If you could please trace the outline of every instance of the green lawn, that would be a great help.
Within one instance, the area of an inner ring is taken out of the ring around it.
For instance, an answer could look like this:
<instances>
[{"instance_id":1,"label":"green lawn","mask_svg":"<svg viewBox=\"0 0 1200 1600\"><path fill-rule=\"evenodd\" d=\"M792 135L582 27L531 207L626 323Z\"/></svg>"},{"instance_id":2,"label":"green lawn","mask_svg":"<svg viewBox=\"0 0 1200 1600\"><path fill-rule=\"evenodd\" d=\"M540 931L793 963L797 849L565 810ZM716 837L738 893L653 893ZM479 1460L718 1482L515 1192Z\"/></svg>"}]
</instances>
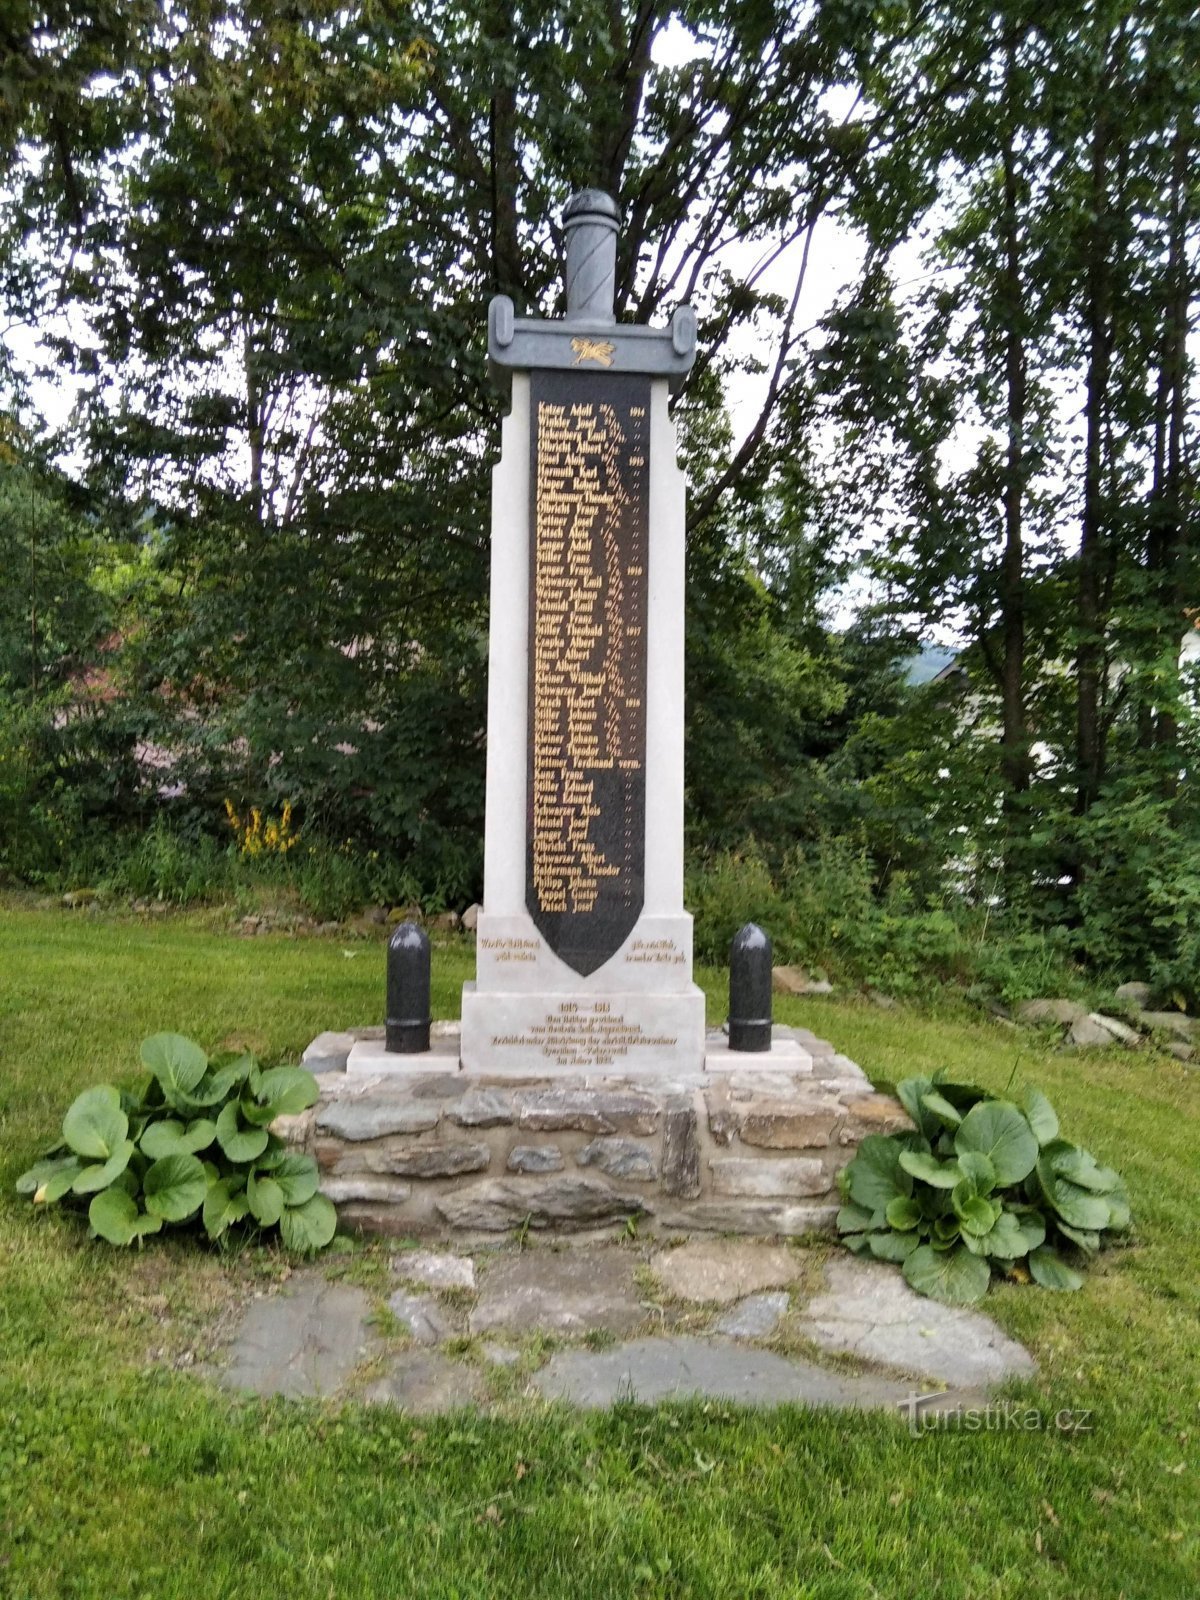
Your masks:
<instances>
[{"instance_id":1,"label":"green lawn","mask_svg":"<svg viewBox=\"0 0 1200 1600\"><path fill-rule=\"evenodd\" d=\"M1155 1053L1065 1055L995 1023L838 1001L781 1002L780 1019L814 1026L881 1079L942 1065L994 1087L1014 1070L1051 1094L1067 1132L1125 1173L1135 1208L1137 1243L1104 1259L1075 1297L1007 1286L991 1293L988 1309L1038 1357L1039 1379L1010 1391L1048 1419L1062 1409L1089 1413L1090 1432L1004 1431L909 1436L900 1419L787 1410L757 1416L724 1406L623 1409L595 1416L531 1407L489 1422L470 1415L430 1422L358 1407L233 1400L182 1365L249 1278L279 1278L287 1261L265 1250L222 1261L186 1244L152 1242L138 1255L89 1244L74 1218L34 1215L12 1182L53 1134L67 1102L87 1082L130 1074L142 1036L169 1027L212 1045L235 1033L268 1057L297 1053L318 1029L378 1019L382 997L382 945L228 937L189 918L152 923L10 908L0 911L0 1589L2 1597L517 1596L798 1596L845 1600L1189 1597L1200 1592L1200 1265L1198 1123L1200 1076ZM452 1015L471 954L461 948L436 953L435 1008ZM718 1015L720 979L702 973Z\"/></svg>"}]
</instances>

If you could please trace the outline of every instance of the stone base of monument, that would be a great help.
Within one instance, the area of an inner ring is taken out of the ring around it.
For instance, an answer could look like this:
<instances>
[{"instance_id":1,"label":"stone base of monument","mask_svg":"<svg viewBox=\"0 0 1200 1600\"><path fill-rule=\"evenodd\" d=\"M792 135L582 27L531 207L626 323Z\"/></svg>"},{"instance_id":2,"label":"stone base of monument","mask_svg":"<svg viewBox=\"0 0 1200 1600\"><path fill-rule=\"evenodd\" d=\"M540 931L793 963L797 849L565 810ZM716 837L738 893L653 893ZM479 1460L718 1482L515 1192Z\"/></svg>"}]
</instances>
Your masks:
<instances>
[{"instance_id":1,"label":"stone base of monument","mask_svg":"<svg viewBox=\"0 0 1200 1600\"><path fill-rule=\"evenodd\" d=\"M770 1053L736 1055L719 1033L707 1039L709 1070L697 1073L490 1075L459 1069L457 1024L442 1023L422 1056L385 1057L381 1028L320 1035L305 1052L305 1065L322 1075L318 1105L279 1130L317 1157L324 1192L337 1206L343 1227L399 1237L492 1238L516 1229L593 1234L630 1221L641 1234L729 1233L794 1236L833 1229L838 1203L835 1179L865 1135L910 1126L904 1112L891 1097L876 1093L857 1065L805 1030L777 1028Z\"/></svg>"}]
</instances>

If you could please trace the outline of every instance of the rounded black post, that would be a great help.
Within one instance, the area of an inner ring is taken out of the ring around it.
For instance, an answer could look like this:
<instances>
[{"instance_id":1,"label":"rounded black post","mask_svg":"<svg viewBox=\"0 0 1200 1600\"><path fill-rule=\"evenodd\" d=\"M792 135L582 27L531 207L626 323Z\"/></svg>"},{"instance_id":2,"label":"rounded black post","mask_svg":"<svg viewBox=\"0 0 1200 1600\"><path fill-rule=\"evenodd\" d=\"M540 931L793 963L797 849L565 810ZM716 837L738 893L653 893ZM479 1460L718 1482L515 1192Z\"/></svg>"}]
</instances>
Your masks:
<instances>
[{"instance_id":1,"label":"rounded black post","mask_svg":"<svg viewBox=\"0 0 1200 1600\"><path fill-rule=\"evenodd\" d=\"M417 924L408 921L398 924L389 941L387 959L387 991L386 1052L391 1053L420 1053L430 1049L430 945L428 937Z\"/></svg>"},{"instance_id":2,"label":"rounded black post","mask_svg":"<svg viewBox=\"0 0 1200 1600\"><path fill-rule=\"evenodd\" d=\"M751 923L741 928L732 941L730 951L730 1000L728 1028L730 1050L743 1052L765 1052L770 1050L772 1038L772 948L770 939L760 927Z\"/></svg>"}]
</instances>

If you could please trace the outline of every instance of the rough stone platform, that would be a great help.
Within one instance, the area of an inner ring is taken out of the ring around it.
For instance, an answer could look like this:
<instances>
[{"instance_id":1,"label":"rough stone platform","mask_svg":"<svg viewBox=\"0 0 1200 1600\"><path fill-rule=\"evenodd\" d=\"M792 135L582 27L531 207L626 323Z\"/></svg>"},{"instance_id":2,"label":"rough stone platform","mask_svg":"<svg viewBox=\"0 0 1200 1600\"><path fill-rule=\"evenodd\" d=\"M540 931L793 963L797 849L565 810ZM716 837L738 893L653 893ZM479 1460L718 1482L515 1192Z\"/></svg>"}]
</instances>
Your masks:
<instances>
[{"instance_id":1,"label":"rough stone platform","mask_svg":"<svg viewBox=\"0 0 1200 1600\"><path fill-rule=\"evenodd\" d=\"M316 1107L280 1130L317 1157L324 1192L337 1206L344 1227L400 1237L485 1238L514 1230L597 1231L632 1222L640 1233L715 1232L791 1236L832 1230L837 1208L836 1177L864 1135L910 1126L897 1102L876 1092L857 1065L805 1030L778 1029L779 1048L712 1071L685 1075L494 1077L458 1070L453 1025L440 1024L431 1054L418 1067L376 1075L345 1070L353 1049L378 1038L379 1030L320 1035L304 1054L305 1065L321 1074L322 1094ZM712 1053L721 1053L721 1035L712 1036Z\"/></svg>"},{"instance_id":2,"label":"rough stone platform","mask_svg":"<svg viewBox=\"0 0 1200 1600\"><path fill-rule=\"evenodd\" d=\"M297 1273L282 1292L251 1301L219 1375L228 1386L264 1394L354 1398L416 1412L558 1400L581 1406L608 1406L624 1399L651 1402L695 1396L764 1405L788 1402L835 1407L896 1406L908 1413L977 1403L997 1383L1035 1371L1030 1355L979 1311L948 1307L916 1296L894 1266L777 1243L706 1238L675 1246L642 1242L487 1248L471 1254L409 1250L393 1255L387 1282L374 1292L330 1280L337 1263L319 1264Z\"/></svg>"}]
</instances>

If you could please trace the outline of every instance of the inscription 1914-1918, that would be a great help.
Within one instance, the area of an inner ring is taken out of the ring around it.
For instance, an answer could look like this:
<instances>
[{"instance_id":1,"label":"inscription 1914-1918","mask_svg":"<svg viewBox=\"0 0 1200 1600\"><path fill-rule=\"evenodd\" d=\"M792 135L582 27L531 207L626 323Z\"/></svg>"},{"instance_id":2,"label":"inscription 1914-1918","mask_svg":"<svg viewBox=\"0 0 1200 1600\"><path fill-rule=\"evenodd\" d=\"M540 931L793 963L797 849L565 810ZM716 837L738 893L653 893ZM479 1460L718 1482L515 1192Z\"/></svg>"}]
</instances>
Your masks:
<instances>
[{"instance_id":1,"label":"inscription 1914-1918","mask_svg":"<svg viewBox=\"0 0 1200 1600\"><path fill-rule=\"evenodd\" d=\"M650 380L643 376L536 370L531 375L531 533L527 905L535 924L552 949L575 971L586 976L611 958L636 924L644 899L645 829L645 719Z\"/></svg>"}]
</instances>

